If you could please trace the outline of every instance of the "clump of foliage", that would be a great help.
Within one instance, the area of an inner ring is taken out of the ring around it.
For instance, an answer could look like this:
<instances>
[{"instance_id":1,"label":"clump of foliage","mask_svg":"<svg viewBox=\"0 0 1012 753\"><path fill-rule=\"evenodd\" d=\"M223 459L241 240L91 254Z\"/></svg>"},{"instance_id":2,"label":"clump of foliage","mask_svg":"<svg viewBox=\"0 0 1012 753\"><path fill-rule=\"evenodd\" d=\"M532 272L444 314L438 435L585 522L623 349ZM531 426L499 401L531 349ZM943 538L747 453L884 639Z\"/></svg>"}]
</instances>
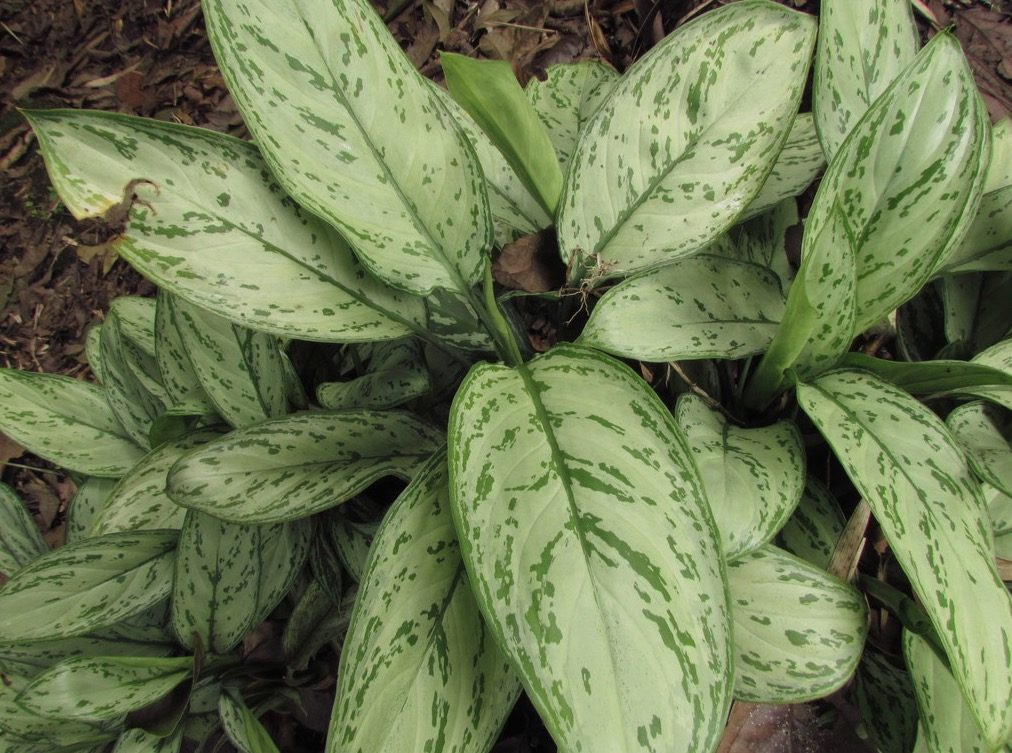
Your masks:
<instances>
[{"instance_id":1,"label":"clump of foliage","mask_svg":"<svg viewBox=\"0 0 1012 753\"><path fill-rule=\"evenodd\" d=\"M792 704L849 690L868 744L883 752L1001 750L1012 736L1012 601L996 566L1012 557L1012 483L1008 429L1012 376L1009 306L1012 175L1008 121L991 127L958 43L943 32L921 49L905 0L823 0L819 20L765 0L730 3L679 28L622 76L598 62L560 65L522 91L506 65L444 55L449 94L418 75L365 0L310 5L294 0L207 0L204 13L218 60L255 141L110 113L27 111L59 195L76 216L128 215L117 251L161 289L157 300L120 298L86 345L98 385L30 372L0 371L0 426L22 445L73 472L80 488L69 509L67 546L48 552L18 499L1 487L4 588L0 589L0 751L75 751L278 750L390 752L489 751L522 691L562 751L714 751L734 700ZM492 260L541 242L535 261L559 284L507 290L493 281ZM785 237L800 222L796 197L822 176L803 225L800 265L788 261ZM337 681L327 729L297 728L320 698ZM526 331L535 318L561 341L535 355ZM899 359L875 357L894 326ZM860 554L865 530L881 530L879 547ZM799 114L813 59L812 111Z\"/></svg>"}]
</instances>

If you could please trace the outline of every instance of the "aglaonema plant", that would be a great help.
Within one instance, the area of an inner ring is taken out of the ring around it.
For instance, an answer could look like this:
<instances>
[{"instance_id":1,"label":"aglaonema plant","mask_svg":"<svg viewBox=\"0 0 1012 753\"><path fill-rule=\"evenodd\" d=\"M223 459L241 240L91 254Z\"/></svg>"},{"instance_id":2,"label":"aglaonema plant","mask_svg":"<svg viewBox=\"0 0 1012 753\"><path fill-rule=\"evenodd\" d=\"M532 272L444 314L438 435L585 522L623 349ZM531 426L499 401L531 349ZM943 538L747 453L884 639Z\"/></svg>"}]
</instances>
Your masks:
<instances>
[{"instance_id":1,"label":"aglaonema plant","mask_svg":"<svg viewBox=\"0 0 1012 753\"><path fill-rule=\"evenodd\" d=\"M1012 736L1012 602L1002 578L1012 554L1010 277L1012 177L1008 120L991 127L958 42L942 32L921 49L906 2L823 0L819 20L765 0L732 2L681 26L622 75L598 62L557 65L522 90L506 64L443 56L448 92L419 76L365 0L335 0L325 8L290 0L209 0L203 7L215 54L254 141L119 114L60 110L27 112L58 194L77 217L128 215L116 250L161 289L157 299L120 298L86 343L96 382L0 370L0 426L19 443L75 475L65 546L49 552L18 498L2 486L0 617L0 751L326 750L330 753L489 752L523 692L561 752L715 751L734 703L794 704L848 694L869 750L1002 751ZM505 246L540 233L561 288L508 291L494 281L493 264ZM547 317L560 341L535 355L525 325ZM305 708L334 695L330 721L313 729ZM854 346L896 336L897 360ZM785 238L803 220L800 264L789 262ZM795 199L821 176L804 218ZM798 113L812 73L812 112Z\"/></svg>"}]
</instances>

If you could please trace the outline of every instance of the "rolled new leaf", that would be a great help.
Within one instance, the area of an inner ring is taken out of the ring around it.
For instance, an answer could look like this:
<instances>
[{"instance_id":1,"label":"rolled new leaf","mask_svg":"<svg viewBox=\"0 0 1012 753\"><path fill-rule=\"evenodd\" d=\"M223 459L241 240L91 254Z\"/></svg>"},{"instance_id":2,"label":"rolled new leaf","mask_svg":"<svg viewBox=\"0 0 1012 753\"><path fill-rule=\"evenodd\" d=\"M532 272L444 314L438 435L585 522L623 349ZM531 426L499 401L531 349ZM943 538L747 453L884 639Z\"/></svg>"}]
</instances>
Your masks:
<instances>
[{"instance_id":1,"label":"rolled new leaf","mask_svg":"<svg viewBox=\"0 0 1012 753\"><path fill-rule=\"evenodd\" d=\"M421 77L367 0L337 0L324 6L305 0L212 1L203 6L208 34L229 89L273 172L291 197L342 231L369 270L395 287L423 296L440 287L464 294L479 280L492 239L491 217L480 166L466 138L426 81Z\"/></svg>"},{"instance_id":2,"label":"rolled new leaf","mask_svg":"<svg viewBox=\"0 0 1012 753\"><path fill-rule=\"evenodd\" d=\"M21 569L0 591L0 636L9 641L41 640L77 636L111 625L143 612L164 599L171 591L173 563L178 531L147 531L143 532L114 534L87 539L51 552Z\"/></svg>"},{"instance_id":3,"label":"rolled new leaf","mask_svg":"<svg viewBox=\"0 0 1012 753\"><path fill-rule=\"evenodd\" d=\"M728 577L734 623L735 675L735 698L762 703L795 703L825 697L845 684L852 676L862 655L867 628L867 608L863 597L856 589L806 562L768 544L728 564Z\"/></svg>"},{"instance_id":4,"label":"rolled new leaf","mask_svg":"<svg viewBox=\"0 0 1012 753\"><path fill-rule=\"evenodd\" d=\"M623 275L661 265L698 251L729 227L759 193L787 138L804 88L816 30L814 18L763 0L745 0L702 15L674 31L627 72L586 125L576 147L561 198L558 219L558 237L563 262L598 276ZM713 55L713 40L720 38L720 55Z\"/></svg>"},{"instance_id":5,"label":"rolled new leaf","mask_svg":"<svg viewBox=\"0 0 1012 753\"><path fill-rule=\"evenodd\" d=\"M175 464L167 479L167 493L177 504L237 523L267 523L298 519L344 502L387 474L409 479L419 467L444 441L441 432L408 413L393 411L350 410L306 412L264 422L235 431L187 454Z\"/></svg>"},{"instance_id":6,"label":"rolled new leaf","mask_svg":"<svg viewBox=\"0 0 1012 753\"><path fill-rule=\"evenodd\" d=\"M93 476L117 478L125 474L144 454L144 449L132 440L109 406L102 388L66 377L0 369L0 429L26 449L69 470Z\"/></svg>"},{"instance_id":7,"label":"rolled new leaf","mask_svg":"<svg viewBox=\"0 0 1012 753\"><path fill-rule=\"evenodd\" d=\"M337 693L328 733L327 753L396 753L468 751L488 753L519 694L520 682L483 621L464 570L451 515L445 452L438 452L421 470L389 510L374 540L341 655Z\"/></svg>"},{"instance_id":8,"label":"rolled new leaf","mask_svg":"<svg viewBox=\"0 0 1012 753\"><path fill-rule=\"evenodd\" d=\"M991 526L979 486L971 474L964 456L945 426L928 408L903 392L863 371L837 370L798 388L798 402L823 434L873 512L946 650L954 675L991 748L997 747L1012 734L1012 674L1008 670L1008 658L1012 651L1012 600L995 570Z\"/></svg>"},{"instance_id":9,"label":"rolled new leaf","mask_svg":"<svg viewBox=\"0 0 1012 753\"><path fill-rule=\"evenodd\" d=\"M731 698L730 619L719 539L691 454L669 411L638 376L615 360L580 346L562 345L516 369L482 363L473 367L457 394L451 411L449 461L453 514L468 575L480 607L497 640L518 671L527 692L561 750L589 753L658 750L711 751L717 744Z\"/></svg>"},{"instance_id":10,"label":"rolled new leaf","mask_svg":"<svg viewBox=\"0 0 1012 753\"><path fill-rule=\"evenodd\" d=\"M51 110L25 113L35 130L55 188L77 219L130 210L126 234L115 243L117 252L157 285L235 322L278 334L312 340L347 342L396 338L423 326L422 302L396 293L366 275L347 244L323 222L307 216L291 204L272 177L256 146L215 132L111 113Z\"/></svg>"}]
</instances>

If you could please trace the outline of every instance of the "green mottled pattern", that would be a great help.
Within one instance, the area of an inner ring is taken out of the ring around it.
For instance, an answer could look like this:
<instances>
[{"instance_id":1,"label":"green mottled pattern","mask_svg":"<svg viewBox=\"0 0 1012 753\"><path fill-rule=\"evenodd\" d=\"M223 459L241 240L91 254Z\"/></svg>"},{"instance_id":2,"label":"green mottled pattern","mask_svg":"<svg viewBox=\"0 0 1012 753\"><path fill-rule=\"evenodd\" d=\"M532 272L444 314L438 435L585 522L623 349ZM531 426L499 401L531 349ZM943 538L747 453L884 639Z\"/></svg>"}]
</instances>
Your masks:
<instances>
[{"instance_id":1,"label":"green mottled pattern","mask_svg":"<svg viewBox=\"0 0 1012 753\"><path fill-rule=\"evenodd\" d=\"M5 753L64 753L65 748L84 753L96 753L105 749L107 743L116 738L123 725L121 721L94 723L64 719L58 722L30 711L15 701L18 692L4 683L0 683L0 752Z\"/></svg>"},{"instance_id":2,"label":"green mottled pattern","mask_svg":"<svg viewBox=\"0 0 1012 753\"><path fill-rule=\"evenodd\" d=\"M863 371L842 370L828 373L815 382L798 386L798 402L828 441L850 477L871 508L895 556L934 625L960 685L985 729L985 737L994 748L1012 733L1012 674L1007 670L1012 647L1012 600L997 574L993 558L991 526L981 491L952 435L932 411L906 393Z\"/></svg>"},{"instance_id":3,"label":"green mottled pattern","mask_svg":"<svg viewBox=\"0 0 1012 753\"><path fill-rule=\"evenodd\" d=\"M1012 117L1006 116L992 126L991 134L992 152L984 189L985 195L1007 187L1012 186Z\"/></svg>"},{"instance_id":4,"label":"green mottled pattern","mask_svg":"<svg viewBox=\"0 0 1012 753\"><path fill-rule=\"evenodd\" d=\"M746 0L705 14L674 31L629 69L587 124L574 151L560 204L557 229L563 262L577 261L587 273L604 263L607 274L626 274L668 262L699 250L728 227L757 196L776 161L797 111L807 74L816 31L815 19L764 0Z\"/></svg>"},{"instance_id":5,"label":"green mottled pattern","mask_svg":"<svg viewBox=\"0 0 1012 753\"><path fill-rule=\"evenodd\" d=\"M366 267L395 287L424 295L438 287L464 292L478 281L492 238L492 224L481 168L464 135L424 79L420 76L367 0L332 0L322 3L309 0L212 0L203 6L208 33L229 88L264 156L286 190L302 205L334 224L355 248Z\"/></svg>"},{"instance_id":6,"label":"green mottled pattern","mask_svg":"<svg viewBox=\"0 0 1012 753\"><path fill-rule=\"evenodd\" d=\"M38 527L22 500L8 485L0 482L0 571L8 576L50 550L44 540Z\"/></svg>"},{"instance_id":7,"label":"green mottled pattern","mask_svg":"<svg viewBox=\"0 0 1012 753\"><path fill-rule=\"evenodd\" d=\"M502 153L465 110L444 90L433 83L432 88L464 133L465 137L474 149L484 175L495 232L496 245L502 246L523 235L535 232L552 224L552 220L524 185Z\"/></svg>"},{"instance_id":8,"label":"green mottled pattern","mask_svg":"<svg viewBox=\"0 0 1012 753\"><path fill-rule=\"evenodd\" d=\"M817 255L807 240L820 238L838 206L842 210L856 245L856 319L852 330L855 335L880 320L920 290L936 265L964 236L979 204L990 147L987 114L978 94L971 71L955 38L942 32L931 41L854 126L828 166L807 221L802 257Z\"/></svg>"},{"instance_id":9,"label":"green mottled pattern","mask_svg":"<svg viewBox=\"0 0 1012 753\"><path fill-rule=\"evenodd\" d=\"M909 673L900 668L881 652L870 647L864 652L857 670L854 688L854 698L870 741L880 753L910 753L916 740L918 715L913 685Z\"/></svg>"},{"instance_id":10,"label":"green mottled pattern","mask_svg":"<svg viewBox=\"0 0 1012 753\"><path fill-rule=\"evenodd\" d=\"M419 472L388 512L373 542L341 656L337 694L328 734L327 753L416 753L488 753L519 694L521 684L482 619L465 574L450 509L446 455L439 451Z\"/></svg>"},{"instance_id":11,"label":"green mottled pattern","mask_svg":"<svg viewBox=\"0 0 1012 753\"><path fill-rule=\"evenodd\" d=\"M280 343L274 335L249 329L189 303L183 299L166 297L163 301L171 311L171 325L177 329L180 343L203 390L219 414L235 427L246 426L268 418L280 417L289 412Z\"/></svg>"},{"instance_id":12,"label":"green mottled pattern","mask_svg":"<svg viewBox=\"0 0 1012 753\"><path fill-rule=\"evenodd\" d=\"M816 56L813 91L813 109L819 136L826 154L831 158L838 152L844 140L867 110L914 58L919 46L918 31L913 19L910 0L823 0L820 6L819 27L819 41Z\"/></svg>"},{"instance_id":13,"label":"green mottled pattern","mask_svg":"<svg viewBox=\"0 0 1012 753\"><path fill-rule=\"evenodd\" d=\"M484 363L473 367L454 400L450 418L449 455L453 513L469 578L483 613L561 751L573 753L644 751L710 751L716 746L731 698L730 617L718 534L687 444L666 407L636 374L616 360L579 346L561 345L516 369Z\"/></svg>"},{"instance_id":14,"label":"green mottled pattern","mask_svg":"<svg viewBox=\"0 0 1012 753\"><path fill-rule=\"evenodd\" d=\"M307 648L317 646L320 635L326 632L328 621L342 610L343 594L343 580L340 565L334 558L329 564L333 566L324 572L317 567L319 547L313 546L310 551L309 564L315 576L308 583L292 607L282 634L281 643L287 661L292 671L301 671L306 669L313 654L307 654ZM320 539L313 539L315 544Z\"/></svg>"},{"instance_id":15,"label":"green mottled pattern","mask_svg":"<svg viewBox=\"0 0 1012 753\"><path fill-rule=\"evenodd\" d=\"M183 742L182 726L173 733L164 737L159 737L140 728L133 728L123 732L112 749L111 753L178 753Z\"/></svg>"},{"instance_id":16,"label":"green mottled pattern","mask_svg":"<svg viewBox=\"0 0 1012 753\"><path fill-rule=\"evenodd\" d=\"M995 344L981 352L971 359L971 363L993 368L1012 378L1012 337ZM965 387L958 390L960 394L970 395L982 398L1001 405L1008 410L1012 410L1012 385L996 383L992 386L981 386Z\"/></svg>"},{"instance_id":17,"label":"green mottled pattern","mask_svg":"<svg viewBox=\"0 0 1012 753\"><path fill-rule=\"evenodd\" d=\"M976 215L960 245L949 255L940 259L939 274L952 274L982 271L1012 271L1012 185L984 196Z\"/></svg>"},{"instance_id":18,"label":"green mottled pattern","mask_svg":"<svg viewBox=\"0 0 1012 753\"><path fill-rule=\"evenodd\" d=\"M243 701L240 695L234 691L226 691L221 694L219 700L219 713L223 730L228 738L240 753L278 753L278 748L267 731Z\"/></svg>"},{"instance_id":19,"label":"green mottled pattern","mask_svg":"<svg viewBox=\"0 0 1012 753\"><path fill-rule=\"evenodd\" d=\"M994 535L996 556L1012 561L1012 497L984 483L982 484L985 500L988 506L988 513L992 524Z\"/></svg>"},{"instance_id":20,"label":"green mottled pattern","mask_svg":"<svg viewBox=\"0 0 1012 753\"><path fill-rule=\"evenodd\" d=\"M166 597L171 587L174 552L178 535L177 531L148 531L91 538L46 554L20 570L0 591L0 636L9 641L38 640L77 636L113 624L142 612Z\"/></svg>"},{"instance_id":21,"label":"green mottled pattern","mask_svg":"<svg viewBox=\"0 0 1012 753\"><path fill-rule=\"evenodd\" d=\"M983 274L946 275L936 284L940 289L943 305L945 338L948 343L957 343L961 341L967 344L972 342L980 301L981 285ZM1003 315L1002 319L1003 331L1007 323Z\"/></svg>"},{"instance_id":22,"label":"green mottled pattern","mask_svg":"<svg viewBox=\"0 0 1012 753\"><path fill-rule=\"evenodd\" d=\"M783 526L799 502L805 483L805 450L799 430L793 421L780 421L765 427L749 429L734 426L719 412L710 408L701 398L691 393L679 396L675 411L676 420L691 449L720 535L723 555L730 562L770 541Z\"/></svg>"},{"instance_id":23,"label":"green mottled pattern","mask_svg":"<svg viewBox=\"0 0 1012 753\"><path fill-rule=\"evenodd\" d=\"M546 129L563 172L567 171L581 131L594 113L609 96L619 76L614 67L599 61L584 60L571 63L562 63L549 66L543 81L535 77L529 81L526 90L529 101Z\"/></svg>"},{"instance_id":24,"label":"green mottled pattern","mask_svg":"<svg viewBox=\"0 0 1012 753\"><path fill-rule=\"evenodd\" d=\"M98 216L120 203L130 181L145 180L132 186L140 200L133 203L126 237L116 243L118 252L156 284L238 323L271 332L313 340L364 341L398 337L419 326L422 304L409 296L399 295L366 275L346 243L323 222L305 214L281 190L254 145L215 132L110 113L54 110L26 113L35 130L55 189L77 218Z\"/></svg>"},{"instance_id":25,"label":"green mottled pattern","mask_svg":"<svg viewBox=\"0 0 1012 753\"><path fill-rule=\"evenodd\" d=\"M474 303L466 296L449 290L435 289L425 300L428 330L441 343L465 350L489 353L494 351L494 345L487 331L481 327Z\"/></svg>"},{"instance_id":26,"label":"green mottled pattern","mask_svg":"<svg viewBox=\"0 0 1012 753\"><path fill-rule=\"evenodd\" d=\"M69 470L93 476L117 478L125 474L144 453L143 449L133 442L110 408L102 388L66 377L0 369L0 430L28 450Z\"/></svg>"},{"instance_id":27,"label":"green mottled pattern","mask_svg":"<svg viewBox=\"0 0 1012 753\"><path fill-rule=\"evenodd\" d=\"M955 437L966 453L972 469L984 481L1008 495L1012 495L1012 445L1007 438L1012 433L1007 414L1002 408L992 407L980 400L956 407L947 417L946 422Z\"/></svg>"},{"instance_id":28,"label":"green mottled pattern","mask_svg":"<svg viewBox=\"0 0 1012 753\"><path fill-rule=\"evenodd\" d=\"M161 698L192 673L193 657L146 657L80 657L68 659L38 675L17 697L17 702L30 711L53 719L97 722L116 719L129 712L143 707Z\"/></svg>"},{"instance_id":29,"label":"green mottled pattern","mask_svg":"<svg viewBox=\"0 0 1012 753\"><path fill-rule=\"evenodd\" d=\"M609 289L596 305L578 341L616 355L649 361L712 358L733 359L755 354L764 350L772 339L783 315L785 298L779 279L768 267L734 260L718 254L702 253L632 277Z\"/></svg>"},{"instance_id":30,"label":"green mottled pattern","mask_svg":"<svg viewBox=\"0 0 1012 753\"><path fill-rule=\"evenodd\" d=\"M192 365L187 345L175 320L174 310L183 300L164 289L159 289L157 298L155 339L157 368L169 403L173 408L182 405L199 406L205 414L215 414L216 407L202 386L199 378Z\"/></svg>"},{"instance_id":31,"label":"green mottled pattern","mask_svg":"<svg viewBox=\"0 0 1012 753\"><path fill-rule=\"evenodd\" d=\"M149 453L117 483L95 514L88 531L89 536L102 535L110 533L158 529L180 529L186 511L171 500L165 490L168 472L177 461L188 452L220 436L219 432L211 430L199 430L179 440L166 443Z\"/></svg>"},{"instance_id":32,"label":"green mottled pattern","mask_svg":"<svg viewBox=\"0 0 1012 753\"><path fill-rule=\"evenodd\" d=\"M787 254L787 233L790 228L800 223L797 202L794 198L785 198L758 215L733 227L727 234L716 241L722 255L770 268L779 278L785 294L795 273Z\"/></svg>"},{"instance_id":33,"label":"green mottled pattern","mask_svg":"<svg viewBox=\"0 0 1012 753\"><path fill-rule=\"evenodd\" d=\"M67 511L65 525L65 543L75 543L89 536L93 522L98 511L104 507L107 499L118 483L118 479L106 479L95 477L88 477L78 484L77 490L70 502Z\"/></svg>"},{"instance_id":34,"label":"green mottled pattern","mask_svg":"<svg viewBox=\"0 0 1012 753\"><path fill-rule=\"evenodd\" d=\"M7 674L6 666L16 666L22 676L31 678L43 671L69 658L89 656L168 656L178 652L178 646L171 640L151 641L135 641L116 636L106 636L100 632L76 637L42 641L18 642L0 642L0 665Z\"/></svg>"},{"instance_id":35,"label":"green mottled pattern","mask_svg":"<svg viewBox=\"0 0 1012 753\"><path fill-rule=\"evenodd\" d=\"M110 310L116 313L122 334L140 348L150 358L154 358L156 351L156 299L134 296L121 296L114 299L110 305Z\"/></svg>"},{"instance_id":36,"label":"green mottled pattern","mask_svg":"<svg viewBox=\"0 0 1012 753\"><path fill-rule=\"evenodd\" d=\"M913 682L917 704L920 710L919 733L929 753L989 753L993 750L984 740L977 722L967 705L957 683L950 672L935 654L929 643L914 633L903 630L903 651Z\"/></svg>"},{"instance_id":37,"label":"green mottled pattern","mask_svg":"<svg viewBox=\"0 0 1012 753\"><path fill-rule=\"evenodd\" d=\"M317 401L324 407L330 409L342 409L363 408L378 409L394 407L428 394L432 388L430 376L423 359L420 343L416 340L406 339L376 345L365 373L347 381L321 383L317 388Z\"/></svg>"},{"instance_id":38,"label":"green mottled pattern","mask_svg":"<svg viewBox=\"0 0 1012 753\"><path fill-rule=\"evenodd\" d=\"M734 694L737 699L762 703L797 703L824 697L842 687L852 676L863 652L867 628L867 607L863 597L856 589L808 563L770 544L729 563L728 578L734 622L735 682Z\"/></svg>"},{"instance_id":39,"label":"green mottled pattern","mask_svg":"<svg viewBox=\"0 0 1012 753\"><path fill-rule=\"evenodd\" d=\"M313 521L309 519L299 519L280 525L259 526L261 564L256 585L257 609L252 622L254 626L266 620L291 589L308 557L313 533Z\"/></svg>"},{"instance_id":40,"label":"green mottled pattern","mask_svg":"<svg viewBox=\"0 0 1012 753\"><path fill-rule=\"evenodd\" d=\"M212 514L226 520L243 523L265 523L302 518L345 501L382 476L393 475L408 478L443 441L441 432L406 412L353 410L304 412L237 430L182 457L168 476L168 494L178 504Z\"/></svg>"},{"instance_id":41,"label":"green mottled pattern","mask_svg":"<svg viewBox=\"0 0 1012 753\"><path fill-rule=\"evenodd\" d=\"M334 546L335 552L348 573L356 582L360 582L363 576L370 546L376 532L375 524L360 523L347 519L339 509L333 511L328 526L328 531Z\"/></svg>"},{"instance_id":42,"label":"green mottled pattern","mask_svg":"<svg viewBox=\"0 0 1012 753\"><path fill-rule=\"evenodd\" d=\"M102 323L94 323L88 329L85 338L85 356L88 364L97 382L101 384L104 380L104 369L101 358L101 337Z\"/></svg>"},{"instance_id":43,"label":"green mottled pattern","mask_svg":"<svg viewBox=\"0 0 1012 753\"><path fill-rule=\"evenodd\" d=\"M519 84L510 63L504 60L482 60L444 51L439 56L448 89L453 98L474 120L502 154L522 183L549 216L554 217L562 187L563 177L553 145L547 130Z\"/></svg>"},{"instance_id":44,"label":"green mottled pattern","mask_svg":"<svg viewBox=\"0 0 1012 753\"><path fill-rule=\"evenodd\" d=\"M966 388L982 387L991 385L996 386L1012 387L1012 373L1004 373L997 368L981 363L940 359L931 361L914 362L894 361L872 357L856 352L845 354L841 362L842 366L868 371L912 394L919 395L928 395Z\"/></svg>"},{"instance_id":45,"label":"green mottled pattern","mask_svg":"<svg viewBox=\"0 0 1012 753\"><path fill-rule=\"evenodd\" d=\"M836 546L845 528L846 519L836 499L824 485L814 477L808 476L797 508L778 534L778 544L791 553L824 570L828 569Z\"/></svg>"},{"instance_id":46,"label":"green mottled pattern","mask_svg":"<svg viewBox=\"0 0 1012 753\"><path fill-rule=\"evenodd\" d=\"M773 167L760 192L750 204L739 220L753 217L762 213L775 206L786 198L798 196L807 188L826 165L824 154L816 133L813 114L800 112L794 120L787 139Z\"/></svg>"}]
</instances>

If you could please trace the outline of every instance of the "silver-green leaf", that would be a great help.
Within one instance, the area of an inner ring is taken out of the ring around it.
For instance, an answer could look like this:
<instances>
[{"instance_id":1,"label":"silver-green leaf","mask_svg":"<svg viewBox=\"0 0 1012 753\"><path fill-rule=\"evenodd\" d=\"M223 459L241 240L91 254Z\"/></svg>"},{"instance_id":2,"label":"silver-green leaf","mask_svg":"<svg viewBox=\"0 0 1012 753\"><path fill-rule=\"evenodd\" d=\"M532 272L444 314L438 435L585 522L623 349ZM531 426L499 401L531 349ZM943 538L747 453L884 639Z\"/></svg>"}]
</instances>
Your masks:
<instances>
[{"instance_id":1,"label":"silver-green leaf","mask_svg":"<svg viewBox=\"0 0 1012 753\"><path fill-rule=\"evenodd\" d=\"M7 485L0 481L0 572L10 575L48 551L49 547L44 540L38 527L19 496Z\"/></svg>"}]
</instances>

